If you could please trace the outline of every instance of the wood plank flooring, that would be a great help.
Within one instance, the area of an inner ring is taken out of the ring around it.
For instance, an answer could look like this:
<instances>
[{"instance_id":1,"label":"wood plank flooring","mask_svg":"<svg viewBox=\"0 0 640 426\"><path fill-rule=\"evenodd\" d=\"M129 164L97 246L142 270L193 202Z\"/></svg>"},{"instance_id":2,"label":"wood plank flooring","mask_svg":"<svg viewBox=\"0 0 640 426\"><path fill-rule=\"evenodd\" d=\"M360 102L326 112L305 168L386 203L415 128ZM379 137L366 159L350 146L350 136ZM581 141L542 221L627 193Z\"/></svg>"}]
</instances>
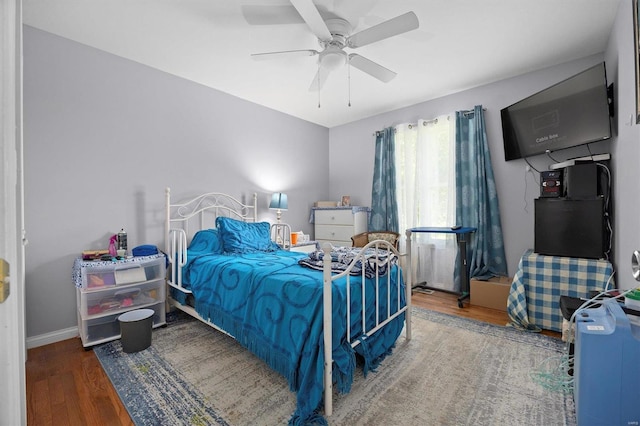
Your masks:
<instances>
[{"instance_id":1,"label":"wood plank flooring","mask_svg":"<svg viewBox=\"0 0 640 426\"><path fill-rule=\"evenodd\" d=\"M79 338L74 338L28 350L28 359L26 365L27 411L27 425L82 425L86 426L111 425L133 425L126 410L92 350L84 350Z\"/></svg>"},{"instance_id":2,"label":"wood plank flooring","mask_svg":"<svg viewBox=\"0 0 640 426\"><path fill-rule=\"evenodd\" d=\"M27 420L29 425L81 425L85 426L120 425L133 425L126 410L92 350L84 350L79 337L28 350L28 360L26 364L27 408ZM506 312L466 304L461 310L457 305L457 296L442 292L427 294L415 292L411 300L417 306L449 314L456 315L498 325L508 324L508 317ZM545 331L544 333L560 339L559 333Z\"/></svg>"}]
</instances>

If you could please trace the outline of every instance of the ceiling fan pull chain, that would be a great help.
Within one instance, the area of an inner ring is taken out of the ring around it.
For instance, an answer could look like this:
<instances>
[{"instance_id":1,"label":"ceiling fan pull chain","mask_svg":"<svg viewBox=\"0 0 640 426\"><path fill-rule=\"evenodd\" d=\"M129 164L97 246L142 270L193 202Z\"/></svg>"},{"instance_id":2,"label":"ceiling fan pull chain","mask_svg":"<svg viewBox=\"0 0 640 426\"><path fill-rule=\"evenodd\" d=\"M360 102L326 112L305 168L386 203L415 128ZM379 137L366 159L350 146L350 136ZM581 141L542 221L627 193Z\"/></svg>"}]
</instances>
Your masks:
<instances>
[{"instance_id":1,"label":"ceiling fan pull chain","mask_svg":"<svg viewBox=\"0 0 640 426\"><path fill-rule=\"evenodd\" d=\"M318 62L318 66L317 79L317 83L318 91L317 89L318 95L318 108L322 107L321 106L320 99L320 74L321 68L319 60Z\"/></svg>"},{"instance_id":2,"label":"ceiling fan pull chain","mask_svg":"<svg viewBox=\"0 0 640 426\"><path fill-rule=\"evenodd\" d=\"M351 70L350 60L347 64L348 74L348 107L351 107L351 101L350 97L351 93L350 90L350 68Z\"/></svg>"}]
</instances>

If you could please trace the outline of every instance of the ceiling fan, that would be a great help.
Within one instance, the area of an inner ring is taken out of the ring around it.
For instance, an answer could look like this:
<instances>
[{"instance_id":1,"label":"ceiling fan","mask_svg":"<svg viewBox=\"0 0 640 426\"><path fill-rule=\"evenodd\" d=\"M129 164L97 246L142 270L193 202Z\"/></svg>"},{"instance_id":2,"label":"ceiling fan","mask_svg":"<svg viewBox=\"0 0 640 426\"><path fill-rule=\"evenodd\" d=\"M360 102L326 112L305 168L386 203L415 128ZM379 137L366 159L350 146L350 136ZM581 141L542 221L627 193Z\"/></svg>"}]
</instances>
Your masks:
<instances>
[{"instance_id":1,"label":"ceiling fan","mask_svg":"<svg viewBox=\"0 0 640 426\"><path fill-rule=\"evenodd\" d=\"M349 21L332 13L325 13L325 18L311 0L290 0L292 5L311 31L318 39L321 50L307 49L269 52L252 54L251 57L256 60L269 59L287 56L318 56L318 71L311 84L309 90L321 90L330 72L346 64L350 65L364 72L385 83L390 81L395 77L396 73L356 53L346 53L345 48L355 49L388 38L419 28L418 19L414 12L408 12L353 34L351 33L353 29ZM295 22L295 18L286 7L280 7L276 13L264 13L264 9L249 6L243 8L243 13L248 23L253 24L269 24L291 22ZM280 19L276 14L281 13Z\"/></svg>"}]
</instances>

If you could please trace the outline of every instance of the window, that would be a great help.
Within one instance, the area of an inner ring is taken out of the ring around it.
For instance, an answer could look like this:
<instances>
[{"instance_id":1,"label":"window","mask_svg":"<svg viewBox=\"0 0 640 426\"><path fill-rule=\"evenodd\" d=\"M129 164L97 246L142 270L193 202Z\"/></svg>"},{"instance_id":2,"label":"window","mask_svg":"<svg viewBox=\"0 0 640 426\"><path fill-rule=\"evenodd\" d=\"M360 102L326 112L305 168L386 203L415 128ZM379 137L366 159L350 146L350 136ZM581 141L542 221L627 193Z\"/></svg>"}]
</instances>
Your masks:
<instances>
[{"instance_id":1,"label":"window","mask_svg":"<svg viewBox=\"0 0 640 426\"><path fill-rule=\"evenodd\" d=\"M455 120L446 115L432 120L420 120L417 125L401 125L396 127L395 142L396 179L399 223L400 230L420 226L447 227L455 225L455 200L456 196L455 181ZM411 247L414 254L414 272L418 283L427 282L429 286L453 290L453 271L457 249L455 236L451 234L419 234L414 237L415 245Z\"/></svg>"}]
</instances>

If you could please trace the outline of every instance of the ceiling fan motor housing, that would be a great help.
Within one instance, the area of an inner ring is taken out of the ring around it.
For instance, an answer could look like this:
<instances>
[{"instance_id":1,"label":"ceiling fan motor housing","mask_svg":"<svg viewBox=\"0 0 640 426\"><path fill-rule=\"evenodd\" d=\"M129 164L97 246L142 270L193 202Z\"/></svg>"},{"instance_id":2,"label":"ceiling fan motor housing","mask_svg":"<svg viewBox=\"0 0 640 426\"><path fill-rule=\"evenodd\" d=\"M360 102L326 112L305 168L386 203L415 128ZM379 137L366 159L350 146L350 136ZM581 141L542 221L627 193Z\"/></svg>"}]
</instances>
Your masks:
<instances>
[{"instance_id":1,"label":"ceiling fan motor housing","mask_svg":"<svg viewBox=\"0 0 640 426\"><path fill-rule=\"evenodd\" d=\"M319 43L323 49L318 58L319 64L326 69L334 70L346 64L347 60L347 54L343 49L346 45L348 36L350 35L352 28L348 21L340 18L332 18L325 21L326 24L332 36L332 40L319 40Z\"/></svg>"},{"instance_id":2,"label":"ceiling fan motor housing","mask_svg":"<svg viewBox=\"0 0 640 426\"><path fill-rule=\"evenodd\" d=\"M334 44L338 45L342 48L346 46L348 36L351 34L352 28L350 24L347 20L340 18L333 18L325 20L325 22L332 36L332 40L320 40L321 47L325 47L329 44Z\"/></svg>"}]
</instances>

